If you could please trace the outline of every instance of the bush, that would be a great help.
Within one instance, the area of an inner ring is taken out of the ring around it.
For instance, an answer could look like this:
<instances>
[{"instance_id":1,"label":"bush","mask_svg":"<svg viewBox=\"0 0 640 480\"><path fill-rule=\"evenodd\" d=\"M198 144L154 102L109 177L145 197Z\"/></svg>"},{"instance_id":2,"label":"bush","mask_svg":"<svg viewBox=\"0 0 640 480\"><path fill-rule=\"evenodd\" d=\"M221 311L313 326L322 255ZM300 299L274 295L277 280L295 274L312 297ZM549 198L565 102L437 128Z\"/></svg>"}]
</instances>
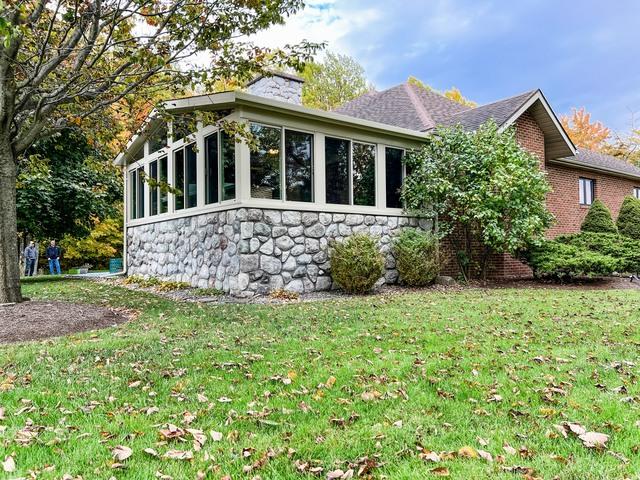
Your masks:
<instances>
[{"instance_id":1,"label":"bush","mask_svg":"<svg viewBox=\"0 0 640 480\"><path fill-rule=\"evenodd\" d=\"M348 293L364 293L370 291L384 272L384 256L379 252L376 240L368 235L356 234L341 242L336 242L332 245L330 253L331 273L333 280Z\"/></svg>"},{"instance_id":2,"label":"bush","mask_svg":"<svg viewBox=\"0 0 640 480\"><path fill-rule=\"evenodd\" d=\"M578 234L560 236L556 238L557 242L573 246L590 251L609 256L617 260L618 264L617 271L622 272L640 272L640 241L631 239L622 235L616 234L583 232Z\"/></svg>"},{"instance_id":3,"label":"bush","mask_svg":"<svg viewBox=\"0 0 640 480\"><path fill-rule=\"evenodd\" d=\"M438 241L436 237L430 233L411 228L402 230L399 236L393 241L393 250L396 261L396 267L399 273L400 278L406 285L419 287L427 285L433 282L438 274L439 270L439 262Z\"/></svg>"},{"instance_id":4,"label":"bush","mask_svg":"<svg viewBox=\"0 0 640 480\"><path fill-rule=\"evenodd\" d=\"M543 241L540 245L531 247L527 253L525 260L533 270L536 277L548 277L560 279L582 276L592 277L610 275L618 269L618 261L613 257L572 245L566 244L559 241Z\"/></svg>"},{"instance_id":5,"label":"bush","mask_svg":"<svg viewBox=\"0 0 640 480\"><path fill-rule=\"evenodd\" d=\"M606 233L617 233L617 228L612 218L611 213L607 207L599 200L595 200L591 206L581 226L581 231L585 232Z\"/></svg>"},{"instance_id":6,"label":"bush","mask_svg":"<svg viewBox=\"0 0 640 480\"><path fill-rule=\"evenodd\" d=\"M628 195L624 200L617 219L617 226L619 233L636 240L640 240L640 200Z\"/></svg>"}]
</instances>

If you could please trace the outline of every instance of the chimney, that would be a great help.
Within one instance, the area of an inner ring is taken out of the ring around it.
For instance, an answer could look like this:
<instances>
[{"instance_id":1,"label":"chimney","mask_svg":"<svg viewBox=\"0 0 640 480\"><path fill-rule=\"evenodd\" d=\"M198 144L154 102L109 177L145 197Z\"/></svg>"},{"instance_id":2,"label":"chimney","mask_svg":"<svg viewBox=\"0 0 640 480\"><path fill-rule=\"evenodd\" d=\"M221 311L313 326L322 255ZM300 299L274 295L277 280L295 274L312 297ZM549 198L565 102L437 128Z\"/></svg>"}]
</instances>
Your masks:
<instances>
[{"instance_id":1,"label":"chimney","mask_svg":"<svg viewBox=\"0 0 640 480\"><path fill-rule=\"evenodd\" d=\"M302 105L302 88L304 81L302 78L290 74L279 72L274 72L269 75L260 75L249 82L246 86L247 93L276 100L290 103L298 105Z\"/></svg>"}]
</instances>

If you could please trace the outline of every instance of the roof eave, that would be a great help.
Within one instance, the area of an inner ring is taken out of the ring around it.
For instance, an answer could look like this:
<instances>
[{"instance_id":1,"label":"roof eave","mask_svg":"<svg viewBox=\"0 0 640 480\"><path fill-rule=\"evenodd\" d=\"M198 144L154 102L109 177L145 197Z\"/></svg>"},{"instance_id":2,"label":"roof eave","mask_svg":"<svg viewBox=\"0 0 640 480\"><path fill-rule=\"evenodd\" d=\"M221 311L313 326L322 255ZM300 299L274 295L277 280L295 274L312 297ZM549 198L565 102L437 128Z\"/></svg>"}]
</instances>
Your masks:
<instances>
[{"instance_id":1,"label":"roof eave","mask_svg":"<svg viewBox=\"0 0 640 480\"><path fill-rule=\"evenodd\" d=\"M604 173L634 180L640 180L640 174L634 174L630 172L620 170L603 166L590 165L575 159L576 158L559 158L550 160L549 163L565 166L573 167L588 171L599 173Z\"/></svg>"},{"instance_id":2,"label":"roof eave","mask_svg":"<svg viewBox=\"0 0 640 480\"><path fill-rule=\"evenodd\" d=\"M500 126L501 132L512 125L528 110L537 102L539 101L552 123L558 133L561 140L555 142L554 149L551 159L566 157L575 155L577 150L575 146L568 136L541 90L538 89ZM546 137L548 132L544 132Z\"/></svg>"}]
</instances>

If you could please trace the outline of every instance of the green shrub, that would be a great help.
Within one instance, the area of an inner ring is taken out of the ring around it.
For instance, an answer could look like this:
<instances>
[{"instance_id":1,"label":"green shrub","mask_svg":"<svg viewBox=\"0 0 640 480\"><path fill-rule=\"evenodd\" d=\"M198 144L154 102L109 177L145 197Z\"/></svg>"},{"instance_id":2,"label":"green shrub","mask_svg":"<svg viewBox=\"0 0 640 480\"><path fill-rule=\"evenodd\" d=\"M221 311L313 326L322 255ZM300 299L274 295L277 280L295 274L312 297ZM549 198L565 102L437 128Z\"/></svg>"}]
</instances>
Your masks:
<instances>
[{"instance_id":1,"label":"green shrub","mask_svg":"<svg viewBox=\"0 0 640 480\"><path fill-rule=\"evenodd\" d=\"M612 218L611 213L601 200L595 200L591 206L581 226L581 231L585 232L606 233L617 233L617 228Z\"/></svg>"},{"instance_id":2,"label":"green shrub","mask_svg":"<svg viewBox=\"0 0 640 480\"><path fill-rule=\"evenodd\" d=\"M438 274L439 270L439 257L438 240L433 234L416 229L410 228L402 231L399 236L394 239L393 246L393 250L396 261L396 267L399 273L400 279L406 284L410 286L424 286L433 282Z\"/></svg>"},{"instance_id":3,"label":"green shrub","mask_svg":"<svg viewBox=\"0 0 640 480\"><path fill-rule=\"evenodd\" d=\"M331 273L333 280L348 293L364 293L370 291L384 272L384 256L379 252L376 240L368 235L356 234L344 241L333 243L330 251Z\"/></svg>"},{"instance_id":4,"label":"green shrub","mask_svg":"<svg viewBox=\"0 0 640 480\"><path fill-rule=\"evenodd\" d=\"M528 250L525 260L533 270L536 277L547 277L561 279L583 276L590 277L610 275L618 269L618 262L615 258L577 246L563 243L559 241L544 241L540 245L532 247Z\"/></svg>"},{"instance_id":5,"label":"green shrub","mask_svg":"<svg viewBox=\"0 0 640 480\"><path fill-rule=\"evenodd\" d=\"M573 246L590 251L610 256L618 261L617 271L621 272L632 273L640 272L640 241L636 240L617 234L582 232L582 233L570 235L563 235L556 238L557 242Z\"/></svg>"},{"instance_id":6,"label":"green shrub","mask_svg":"<svg viewBox=\"0 0 640 480\"><path fill-rule=\"evenodd\" d=\"M627 196L624 200L617 219L617 226L619 233L633 239L640 240L640 199L637 199L631 196Z\"/></svg>"}]
</instances>

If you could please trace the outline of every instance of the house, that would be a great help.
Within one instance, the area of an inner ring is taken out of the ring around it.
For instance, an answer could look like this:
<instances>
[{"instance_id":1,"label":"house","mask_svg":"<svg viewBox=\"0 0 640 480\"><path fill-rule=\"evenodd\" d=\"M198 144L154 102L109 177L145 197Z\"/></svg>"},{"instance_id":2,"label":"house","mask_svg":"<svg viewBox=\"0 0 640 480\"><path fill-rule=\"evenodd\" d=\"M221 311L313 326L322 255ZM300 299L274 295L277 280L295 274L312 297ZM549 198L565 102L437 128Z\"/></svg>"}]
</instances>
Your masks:
<instances>
[{"instance_id":1,"label":"house","mask_svg":"<svg viewBox=\"0 0 640 480\"><path fill-rule=\"evenodd\" d=\"M429 229L430 222L405 215L398 192L405 174L402 159L405 150L419 146L437 125L461 125L472 130L491 118L503 129L515 125L518 142L540 158L540 167L546 171L553 190L548 197L548 207L558 220L548 235L577 231L591 202L600 197L616 216L625 195L640 195L640 169L612 157L575 149L540 89L474 108L461 105L434 92L407 83L383 91L367 93L330 113L301 106L302 80L290 74L257 77L244 91L225 92L167 101L163 107L177 116L210 113L226 120L246 123L261 145L257 150L200 120L195 131L185 130L184 122L174 121L167 125L153 113L116 160L125 174L125 268L129 274L158 276L202 287L213 287L241 296L282 288L298 292L330 289L328 242L361 232L380 237L381 250L386 256L385 282L395 282L398 277L390 245L392 236L406 225ZM528 275L528 268L504 254L492 259L491 275L501 277ZM156 181L169 183L175 190L160 189Z\"/></svg>"}]
</instances>

